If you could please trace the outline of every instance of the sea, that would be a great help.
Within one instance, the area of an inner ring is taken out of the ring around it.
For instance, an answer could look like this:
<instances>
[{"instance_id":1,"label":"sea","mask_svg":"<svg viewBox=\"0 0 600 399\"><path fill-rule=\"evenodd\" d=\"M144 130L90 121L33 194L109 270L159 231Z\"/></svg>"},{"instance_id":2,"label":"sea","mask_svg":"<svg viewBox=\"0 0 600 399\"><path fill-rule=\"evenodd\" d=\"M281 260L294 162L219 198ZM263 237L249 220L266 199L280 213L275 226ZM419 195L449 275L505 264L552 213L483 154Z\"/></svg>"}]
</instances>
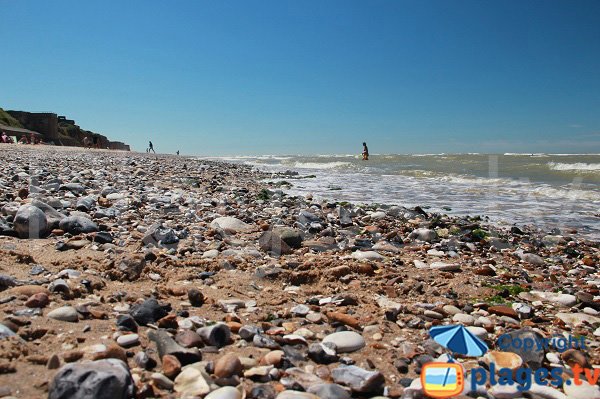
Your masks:
<instances>
[{"instance_id":1,"label":"sea","mask_svg":"<svg viewBox=\"0 0 600 399\"><path fill-rule=\"evenodd\" d=\"M549 232L556 228L564 232L574 230L589 239L600 240L600 154L529 154L515 153L493 154L372 154L367 162L358 155L348 154L342 155L328 154L308 156L300 155L276 155L217 157L221 160L249 165L267 173L297 172L301 179L272 176L269 181L287 180L293 186L282 189L289 195L311 195L318 200L345 201L360 204L393 204L408 207L419 206L429 211L455 215L486 216L492 222L504 225L530 225Z\"/></svg>"}]
</instances>

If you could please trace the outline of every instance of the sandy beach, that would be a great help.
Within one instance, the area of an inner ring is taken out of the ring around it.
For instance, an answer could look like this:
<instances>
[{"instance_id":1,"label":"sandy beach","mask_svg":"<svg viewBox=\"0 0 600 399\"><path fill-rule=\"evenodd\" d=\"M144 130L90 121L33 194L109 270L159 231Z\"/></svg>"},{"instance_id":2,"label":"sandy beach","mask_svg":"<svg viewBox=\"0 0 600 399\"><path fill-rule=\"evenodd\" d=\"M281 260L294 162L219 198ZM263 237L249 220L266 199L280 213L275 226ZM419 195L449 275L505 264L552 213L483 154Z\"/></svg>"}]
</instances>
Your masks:
<instances>
[{"instance_id":1,"label":"sandy beach","mask_svg":"<svg viewBox=\"0 0 600 399\"><path fill-rule=\"evenodd\" d=\"M419 376L423 363L447 359L448 351L431 339L427 330L435 325L461 324L486 343L491 351L480 357L455 356L466 371L482 366L539 368L564 367L564 386L534 384L527 397L546 398L593 398L600 393L597 385L571 384L575 364L587 368L600 364L600 285L598 244L572 230L563 231L493 225L476 216L459 216L399 205L367 205L284 194L281 179L296 185L302 176L260 172L254 166L176 156L62 147L0 145L0 397L33 398L70 398L74 389L87 390L88 397L149 398L419 398L424 396ZM516 338L584 337L585 348L500 348L497 339L507 333ZM472 393L468 384L460 397L525 397L512 387L484 385ZM90 370L97 373L75 389L72 382ZM118 381L102 392L107 377Z\"/></svg>"}]
</instances>

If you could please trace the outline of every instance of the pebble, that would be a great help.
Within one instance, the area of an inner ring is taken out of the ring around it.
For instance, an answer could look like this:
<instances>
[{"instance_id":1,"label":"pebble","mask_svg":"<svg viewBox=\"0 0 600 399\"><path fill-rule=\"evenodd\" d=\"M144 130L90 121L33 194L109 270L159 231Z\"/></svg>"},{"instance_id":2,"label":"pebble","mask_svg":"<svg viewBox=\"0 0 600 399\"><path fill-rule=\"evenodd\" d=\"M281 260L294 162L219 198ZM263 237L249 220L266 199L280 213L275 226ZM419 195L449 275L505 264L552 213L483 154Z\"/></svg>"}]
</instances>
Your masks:
<instances>
[{"instance_id":1,"label":"pebble","mask_svg":"<svg viewBox=\"0 0 600 399\"><path fill-rule=\"evenodd\" d=\"M361 349L365 346L365 341L363 337L359 334L355 332L351 331L344 331L331 334L325 337L322 342L325 344L330 342L334 344L338 353L347 353L354 352Z\"/></svg>"},{"instance_id":2,"label":"pebble","mask_svg":"<svg viewBox=\"0 0 600 399\"><path fill-rule=\"evenodd\" d=\"M48 313L47 317L57 320L71 322L78 322L78 314L76 309L70 306L65 306L53 310Z\"/></svg>"},{"instance_id":3,"label":"pebble","mask_svg":"<svg viewBox=\"0 0 600 399\"><path fill-rule=\"evenodd\" d=\"M140 343L138 334L126 334L118 337L116 341L121 346L125 348L127 348L138 345Z\"/></svg>"}]
</instances>

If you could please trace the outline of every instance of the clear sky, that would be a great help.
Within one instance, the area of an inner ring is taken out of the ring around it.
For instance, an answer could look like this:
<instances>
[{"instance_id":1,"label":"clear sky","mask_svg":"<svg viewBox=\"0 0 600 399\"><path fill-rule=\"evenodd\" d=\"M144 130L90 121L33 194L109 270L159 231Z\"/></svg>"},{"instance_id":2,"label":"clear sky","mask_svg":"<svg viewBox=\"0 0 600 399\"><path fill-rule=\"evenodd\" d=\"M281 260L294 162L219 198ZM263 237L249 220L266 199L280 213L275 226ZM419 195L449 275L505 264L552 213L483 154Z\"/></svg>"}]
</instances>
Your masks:
<instances>
[{"instance_id":1,"label":"clear sky","mask_svg":"<svg viewBox=\"0 0 600 399\"><path fill-rule=\"evenodd\" d=\"M143 151L151 138L157 151L202 155L360 153L362 140L368 142L371 153L488 152L600 152L600 1L454 0L429 1L419 0L202 1L196 0L160 1L0 0L2 57L0 72L0 108L59 113L76 120L80 126L132 144L134 149Z\"/></svg>"}]
</instances>

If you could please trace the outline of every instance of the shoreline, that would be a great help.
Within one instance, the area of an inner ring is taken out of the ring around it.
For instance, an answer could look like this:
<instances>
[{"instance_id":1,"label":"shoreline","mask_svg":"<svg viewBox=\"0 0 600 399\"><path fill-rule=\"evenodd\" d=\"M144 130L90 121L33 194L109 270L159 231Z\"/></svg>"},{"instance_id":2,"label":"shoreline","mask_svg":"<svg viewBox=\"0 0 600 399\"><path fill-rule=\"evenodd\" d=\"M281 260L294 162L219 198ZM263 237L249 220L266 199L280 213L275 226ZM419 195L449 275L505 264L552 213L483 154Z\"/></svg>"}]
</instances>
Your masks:
<instances>
[{"instance_id":1,"label":"shoreline","mask_svg":"<svg viewBox=\"0 0 600 399\"><path fill-rule=\"evenodd\" d=\"M554 235L527 229L507 229L473 219L430 214L422 209L368 205L362 207L287 196L260 180L271 176L246 165L174 155L68 148L0 146L2 192L0 232L20 231L23 238L2 236L0 266L0 317L5 337L0 340L0 388L17 397L39 397L63 383L54 366L82 368L87 360L113 358L124 360L137 390L159 397L179 397L200 387L186 384L179 367L194 363L207 388L198 397L224 386L240 386L250 398L262 389L284 398L279 392L317 389L320 384L332 382L356 396L418 397L421 365L448 353L430 340L427 331L433 325L459 323L470 327L495 350L494 340L506 332L527 335L530 327L546 338L560 332L587 338L587 352L576 350L566 358L555 350L517 355L533 368L532 356L541 364L600 363L599 251L596 244L575 235ZM15 229L14 220L24 204L41 202L27 217L46 219L40 240L23 237L34 231ZM353 364L371 377L354 382L343 365ZM351 330L354 348L333 332ZM477 358L461 358L466 370L477 366ZM332 354L321 345L329 339L338 345ZM212 322L224 325L217 333ZM139 308L149 308L143 319ZM170 341L168 350L159 342Z\"/></svg>"}]
</instances>

